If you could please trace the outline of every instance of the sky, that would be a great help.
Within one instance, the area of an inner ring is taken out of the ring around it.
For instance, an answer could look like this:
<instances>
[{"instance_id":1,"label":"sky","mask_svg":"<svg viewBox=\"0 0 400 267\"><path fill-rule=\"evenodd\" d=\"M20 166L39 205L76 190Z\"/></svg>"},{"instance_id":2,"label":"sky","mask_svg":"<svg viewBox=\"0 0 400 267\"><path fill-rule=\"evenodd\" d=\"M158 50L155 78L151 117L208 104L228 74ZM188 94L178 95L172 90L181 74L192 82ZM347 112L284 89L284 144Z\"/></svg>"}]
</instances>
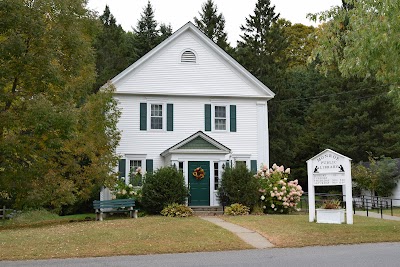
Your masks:
<instances>
[{"instance_id":1,"label":"sky","mask_svg":"<svg viewBox=\"0 0 400 267\"><path fill-rule=\"evenodd\" d=\"M193 22L193 17L199 17L199 12L202 5L207 0L150 0L155 12L155 20L159 23L170 24L174 32L189 21ZM316 26L317 25L306 18L307 13L314 13L327 10L331 7L337 5L341 5L341 0L271 0L272 5L275 5L275 12L281 14L280 17L288 20L293 23L299 23ZM240 26L245 24L245 18L254 14L255 5L258 0L213 0L217 6L218 12L224 15L226 23L225 28L228 34L228 41L234 46L236 46L236 41L240 39ZM121 24L125 31L132 31L132 27L136 27L137 22L148 0L88 0L88 7L96 11L101 15L107 4L110 8L111 12L116 18L118 24Z\"/></svg>"}]
</instances>

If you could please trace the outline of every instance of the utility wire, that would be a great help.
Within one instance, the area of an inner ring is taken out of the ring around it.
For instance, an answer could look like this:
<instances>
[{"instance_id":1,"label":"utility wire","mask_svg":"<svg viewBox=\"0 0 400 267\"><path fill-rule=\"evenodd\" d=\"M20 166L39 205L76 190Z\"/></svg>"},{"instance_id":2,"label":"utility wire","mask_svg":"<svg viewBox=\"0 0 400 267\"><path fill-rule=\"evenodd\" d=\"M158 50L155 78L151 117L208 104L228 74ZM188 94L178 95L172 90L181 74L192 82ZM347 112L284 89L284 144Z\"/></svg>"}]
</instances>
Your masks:
<instances>
[{"instance_id":1,"label":"utility wire","mask_svg":"<svg viewBox=\"0 0 400 267\"><path fill-rule=\"evenodd\" d=\"M318 96L310 97L297 98L287 99L278 100L274 101L274 103L279 102L285 102L298 101L303 100L316 99L333 96L341 95L349 93L352 93L360 91L366 90L368 89L359 89L361 90L356 90L344 92L337 93L331 94L322 95ZM374 94L370 95L361 97L354 98L351 100L355 100L369 98L381 95L388 94L388 92L382 92L384 93ZM345 102L342 100L332 100L334 101L341 102ZM372 88L367 88L370 89Z\"/></svg>"}]
</instances>

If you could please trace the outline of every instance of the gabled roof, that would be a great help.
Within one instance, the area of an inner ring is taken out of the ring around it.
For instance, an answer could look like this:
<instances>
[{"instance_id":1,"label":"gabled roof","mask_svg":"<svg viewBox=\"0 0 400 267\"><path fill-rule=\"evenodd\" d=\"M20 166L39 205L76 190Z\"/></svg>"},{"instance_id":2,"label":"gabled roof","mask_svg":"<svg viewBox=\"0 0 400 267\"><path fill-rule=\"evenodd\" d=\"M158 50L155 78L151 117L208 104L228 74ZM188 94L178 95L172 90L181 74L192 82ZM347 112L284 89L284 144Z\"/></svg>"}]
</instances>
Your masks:
<instances>
[{"instance_id":1,"label":"gabled roof","mask_svg":"<svg viewBox=\"0 0 400 267\"><path fill-rule=\"evenodd\" d=\"M111 80L114 85L119 81L125 77L134 70L141 66L145 62L154 56L175 40L185 32L189 31L193 34L199 38L214 52L218 55L235 70L242 76L251 84L256 88L257 88L268 98L273 98L275 94L266 86L255 77L235 60L216 44L198 29L195 25L190 22L188 22L169 37L141 58L134 63Z\"/></svg>"},{"instance_id":2,"label":"gabled roof","mask_svg":"<svg viewBox=\"0 0 400 267\"><path fill-rule=\"evenodd\" d=\"M227 147L217 141L201 131L199 131L194 134L183 140L161 153L161 156L166 156L173 153L195 153L199 154L203 153L212 154L227 154L232 151Z\"/></svg>"},{"instance_id":3,"label":"gabled roof","mask_svg":"<svg viewBox=\"0 0 400 267\"><path fill-rule=\"evenodd\" d=\"M315 159L328 152L329 152L343 158L351 161L352 159L341 154L337 152L330 149L325 149L325 150L316 155L308 160L307 161L307 162Z\"/></svg>"}]
</instances>

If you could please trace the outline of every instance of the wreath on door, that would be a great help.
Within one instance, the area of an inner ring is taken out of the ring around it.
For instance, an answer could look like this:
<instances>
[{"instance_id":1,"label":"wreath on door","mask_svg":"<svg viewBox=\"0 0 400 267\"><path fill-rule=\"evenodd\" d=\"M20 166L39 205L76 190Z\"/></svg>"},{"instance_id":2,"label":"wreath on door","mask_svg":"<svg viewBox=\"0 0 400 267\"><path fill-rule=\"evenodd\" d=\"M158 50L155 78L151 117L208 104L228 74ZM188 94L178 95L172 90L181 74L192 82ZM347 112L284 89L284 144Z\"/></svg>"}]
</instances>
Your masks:
<instances>
[{"instance_id":1,"label":"wreath on door","mask_svg":"<svg viewBox=\"0 0 400 267\"><path fill-rule=\"evenodd\" d=\"M201 167L197 167L196 170L195 168L192 174L196 179L197 180L202 180L205 176L205 172Z\"/></svg>"}]
</instances>

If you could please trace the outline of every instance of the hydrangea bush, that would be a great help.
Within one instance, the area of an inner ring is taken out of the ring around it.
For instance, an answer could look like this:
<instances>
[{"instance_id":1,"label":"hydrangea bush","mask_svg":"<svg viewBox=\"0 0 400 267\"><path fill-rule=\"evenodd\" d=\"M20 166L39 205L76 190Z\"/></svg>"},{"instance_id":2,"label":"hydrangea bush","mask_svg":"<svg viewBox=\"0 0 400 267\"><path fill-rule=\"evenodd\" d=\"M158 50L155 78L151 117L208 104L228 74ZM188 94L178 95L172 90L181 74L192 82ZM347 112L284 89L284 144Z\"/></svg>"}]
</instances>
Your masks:
<instances>
[{"instance_id":1,"label":"hydrangea bush","mask_svg":"<svg viewBox=\"0 0 400 267\"><path fill-rule=\"evenodd\" d=\"M136 187L131 184L126 184L124 179L118 179L117 183L112 191L112 199L127 199L132 198L136 200L137 202L141 197L141 187Z\"/></svg>"},{"instance_id":2,"label":"hydrangea bush","mask_svg":"<svg viewBox=\"0 0 400 267\"><path fill-rule=\"evenodd\" d=\"M142 195L142 181L144 177L141 167L139 167L134 170L132 169L129 175L129 184L126 184L125 179L124 177L118 180L112 191L113 196L111 197L114 199L124 199L133 198L139 203L141 199Z\"/></svg>"},{"instance_id":3,"label":"hydrangea bush","mask_svg":"<svg viewBox=\"0 0 400 267\"><path fill-rule=\"evenodd\" d=\"M289 180L290 168L285 169L284 166L278 166L275 163L269 170L267 166L262 166L255 176L259 181L260 187L259 191L261 204L265 213L289 213L289 212L297 209L297 206L303 193L302 187L298 184L298 180Z\"/></svg>"}]
</instances>

